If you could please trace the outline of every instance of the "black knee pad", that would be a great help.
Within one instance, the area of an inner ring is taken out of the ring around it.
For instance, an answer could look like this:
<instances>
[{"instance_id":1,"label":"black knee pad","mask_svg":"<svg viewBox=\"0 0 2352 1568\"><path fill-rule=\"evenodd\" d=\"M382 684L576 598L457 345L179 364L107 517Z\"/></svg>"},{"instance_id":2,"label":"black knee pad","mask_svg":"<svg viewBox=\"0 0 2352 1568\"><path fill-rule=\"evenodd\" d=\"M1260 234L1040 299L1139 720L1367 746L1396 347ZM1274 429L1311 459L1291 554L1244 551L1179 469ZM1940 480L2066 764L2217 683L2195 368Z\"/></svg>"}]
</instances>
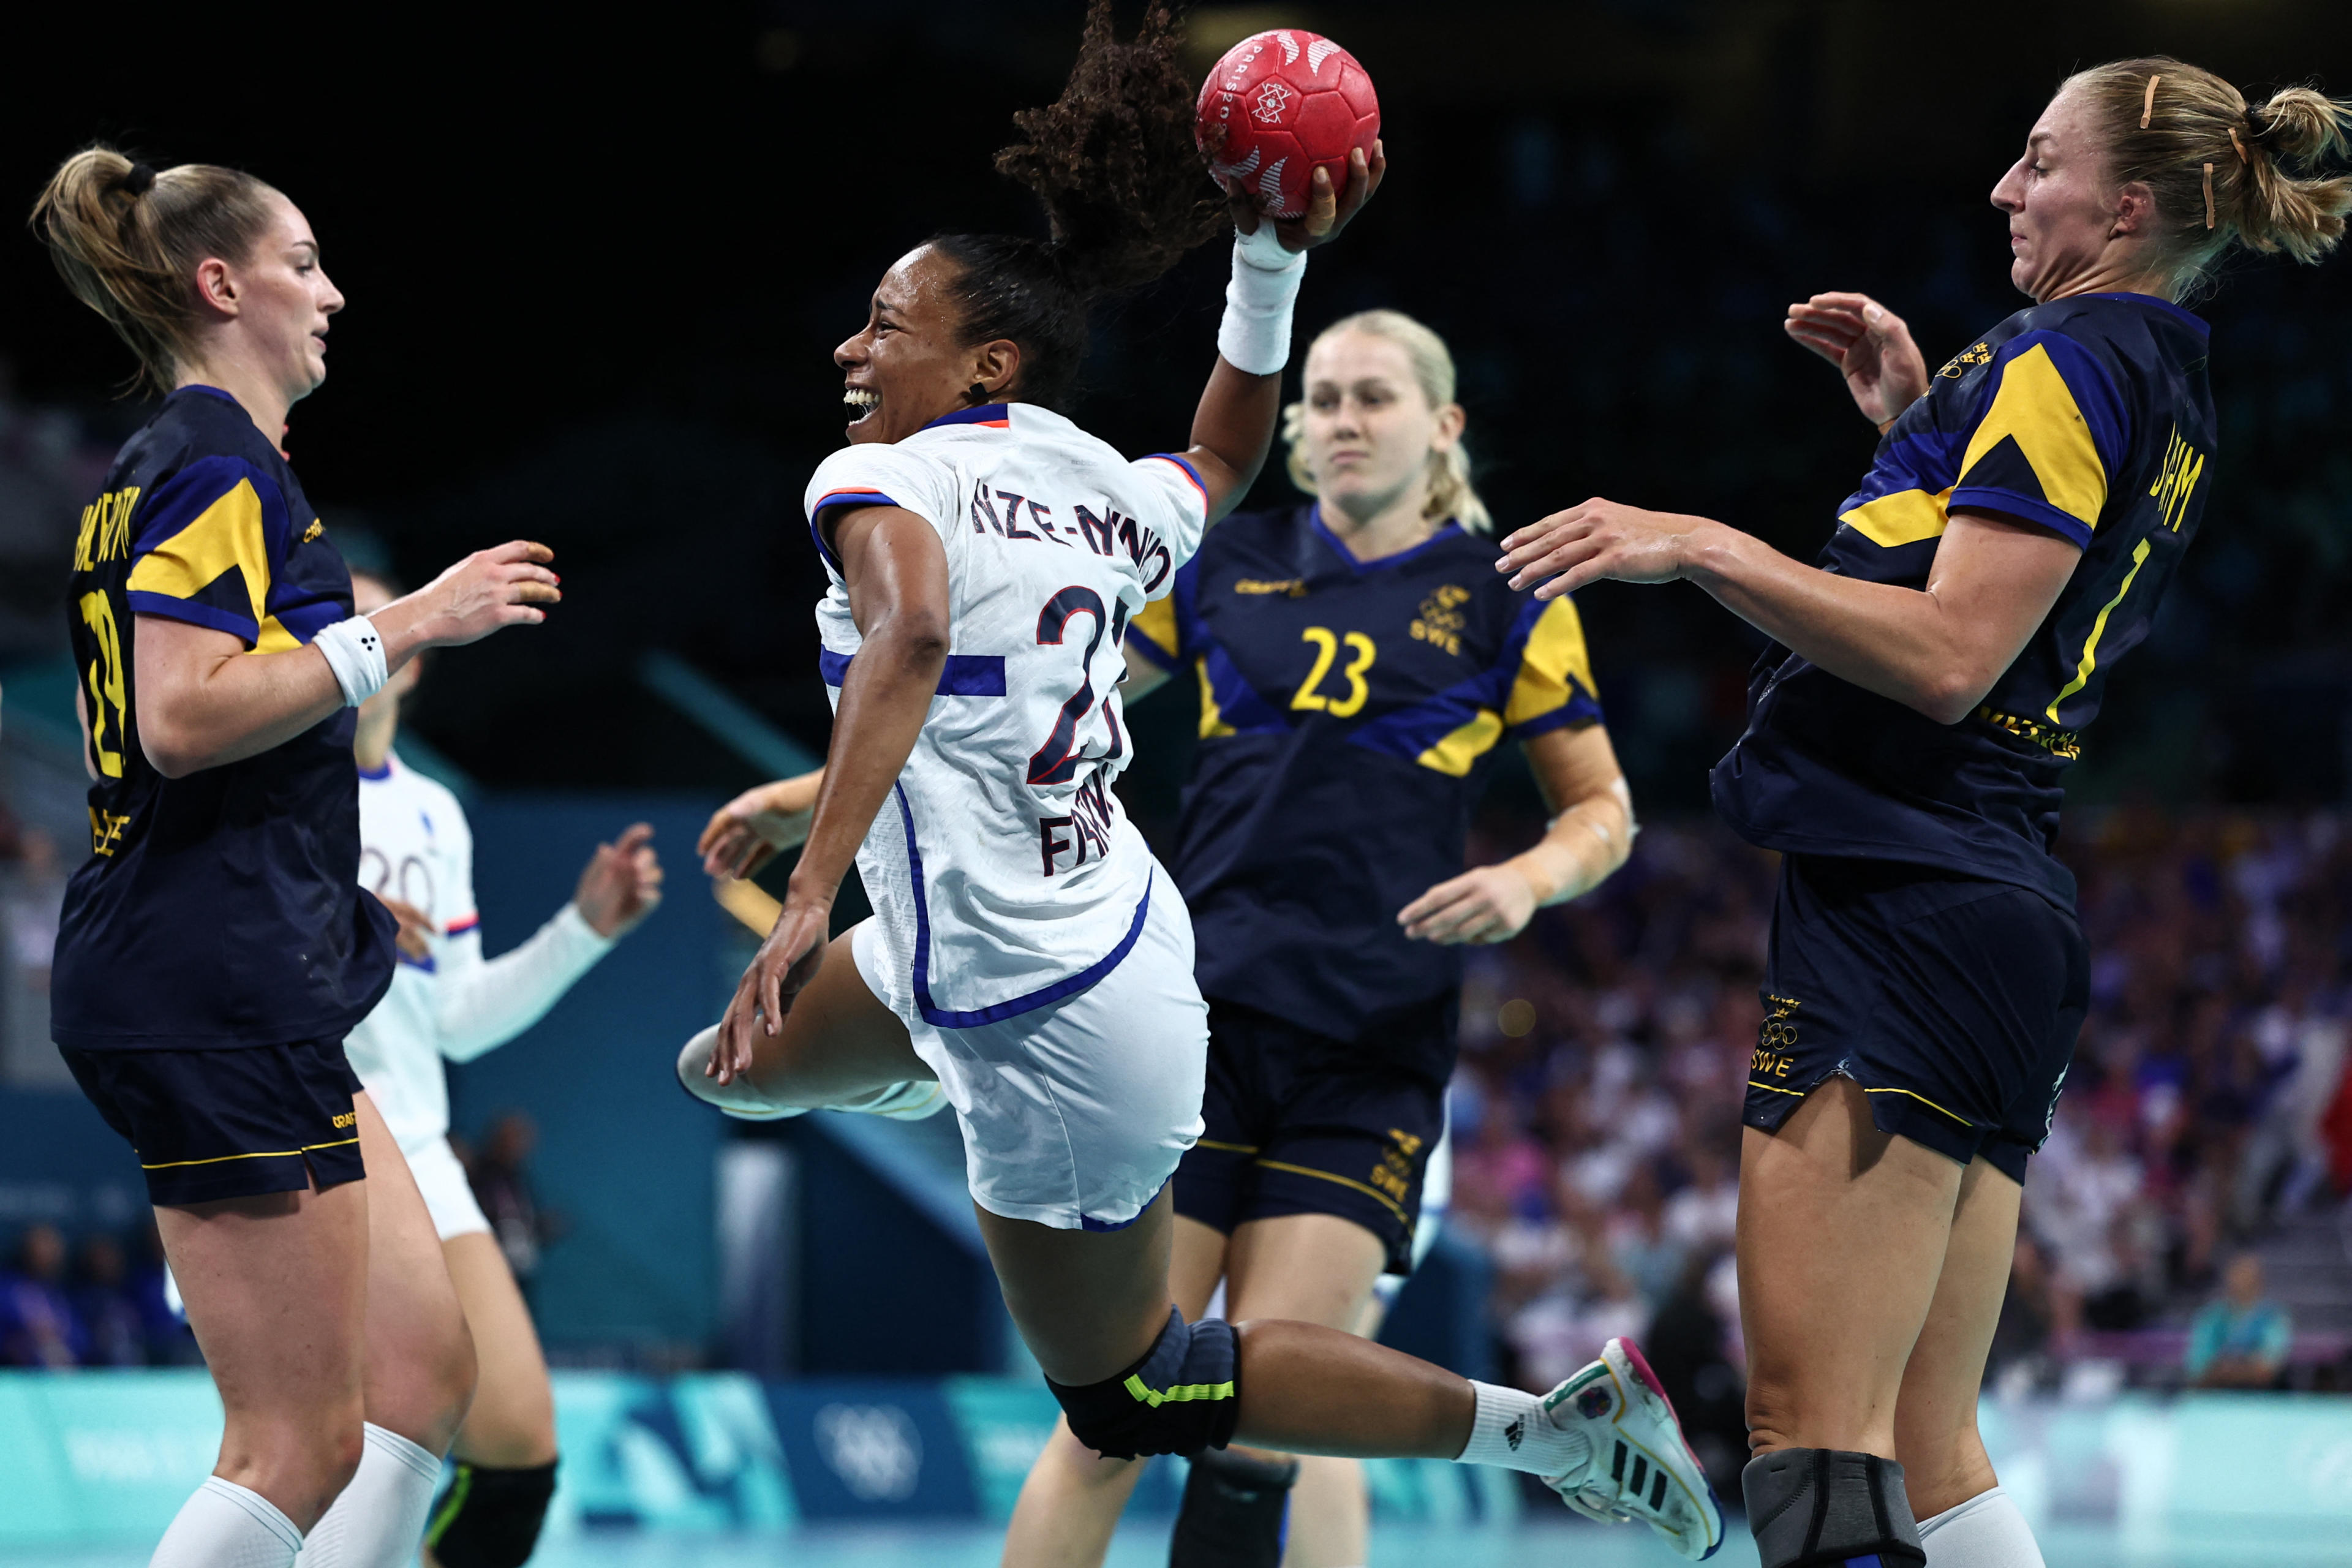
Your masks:
<instances>
[{"instance_id":1,"label":"black knee pad","mask_svg":"<svg viewBox=\"0 0 2352 1568\"><path fill-rule=\"evenodd\" d=\"M1855 1559L1874 1560L1883 1568L1922 1568L1927 1559L1905 1489L1902 1465L1875 1456L1850 1451L1791 1448L1758 1456L1744 1468L1741 1479L1750 1524L1763 1568L1842 1568Z\"/></svg>"},{"instance_id":2,"label":"black knee pad","mask_svg":"<svg viewBox=\"0 0 2352 1568\"><path fill-rule=\"evenodd\" d=\"M1210 1447L1193 1456L1169 1553L1169 1568L1279 1568L1283 1552L1287 1501L1300 1468L1297 1460L1273 1461Z\"/></svg>"},{"instance_id":3,"label":"black knee pad","mask_svg":"<svg viewBox=\"0 0 2352 1568\"><path fill-rule=\"evenodd\" d=\"M458 1461L451 1488L428 1524L425 1542L443 1568L521 1568L534 1550L554 1488L556 1463L528 1468L496 1468Z\"/></svg>"},{"instance_id":4,"label":"black knee pad","mask_svg":"<svg viewBox=\"0 0 2352 1568\"><path fill-rule=\"evenodd\" d=\"M1074 1387L1046 1381L1066 1415L1072 1433L1083 1445L1105 1456L1126 1458L1171 1453L1190 1457L1207 1447L1223 1447L1229 1440L1237 1416L1237 1360L1232 1326L1217 1319L1190 1326L1172 1307L1167 1323L1147 1354L1126 1373L1093 1384Z\"/></svg>"}]
</instances>

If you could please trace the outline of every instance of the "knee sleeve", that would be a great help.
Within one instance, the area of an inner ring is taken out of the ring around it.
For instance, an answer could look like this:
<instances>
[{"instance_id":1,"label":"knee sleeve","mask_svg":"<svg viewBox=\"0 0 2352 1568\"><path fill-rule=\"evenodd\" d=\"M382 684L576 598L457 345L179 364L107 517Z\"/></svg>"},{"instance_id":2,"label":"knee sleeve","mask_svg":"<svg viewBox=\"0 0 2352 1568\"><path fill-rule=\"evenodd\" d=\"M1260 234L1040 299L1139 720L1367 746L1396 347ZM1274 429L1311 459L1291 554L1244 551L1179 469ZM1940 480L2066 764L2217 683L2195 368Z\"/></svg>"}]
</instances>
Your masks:
<instances>
[{"instance_id":1,"label":"knee sleeve","mask_svg":"<svg viewBox=\"0 0 2352 1568\"><path fill-rule=\"evenodd\" d=\"M1206 1447L1224 1447L1237 1418L1237 1360L1232 1326L1216 1319L1190 1326L1172 1307L1167 1323L1145 1357L1122 1374L1081 1387L1047 1383L1065 1412L1073 1434L1083 1445L1105 1456L1124 1458L1171 1453L1190 1457Z\"/></svg>"},{"instance_id":2,"label":"knee sleeve","mask_svg":"<svg viewBox=\"0 0 2352 1568\"><path fill-rule=\"evenodd\" d=\"M556 1463L520 1469L483 1467L459 1461L450 1490L430 1521L424 1542L444 1568L521 1568L533 1552L554 1487Z\"/></svg>"},{"instance_id":3,"label":"knee sleeve","mask_svg":"<svg viewBox=\"0 0 2352 1568\"><path fill-rule=\"evenodd\" d=\"M1285 1525L1289 1495L1300 1469L1297 1460L1273 1461L1211 1448L1193 1456L1170 1549L1169 1568L1279 1568L1285 1543Z\"/></svg>"},{"instance_id":4,"label":"knee sleeve","mask_svg":"<svg viewBox=\"0 0 2352 1568\"><path fill-rule=\"evenodd\" d=\"M1926 1556L1906 1492L1901 1464L1874 1456L1851 1451L1791 1448L1757 1457L1742 1469L1742 1488L1762 1568L1843 1568L1858 1558L1882 1568L1923 1568Z\"/></svg>"}]
</instances>

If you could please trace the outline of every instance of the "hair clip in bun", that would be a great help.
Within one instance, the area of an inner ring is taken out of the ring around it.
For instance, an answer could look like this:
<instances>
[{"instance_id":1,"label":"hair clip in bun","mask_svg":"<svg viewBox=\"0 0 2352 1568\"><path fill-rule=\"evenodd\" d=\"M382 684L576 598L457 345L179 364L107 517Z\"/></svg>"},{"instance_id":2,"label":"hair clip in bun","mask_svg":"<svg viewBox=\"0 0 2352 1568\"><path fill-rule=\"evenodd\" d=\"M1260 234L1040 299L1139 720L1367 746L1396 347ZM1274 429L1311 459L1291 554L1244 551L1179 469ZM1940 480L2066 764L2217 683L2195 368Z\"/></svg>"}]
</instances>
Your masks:
<instances>
[{"instance_id":1,"label":"hair clip in bun","mask_svg":"<svg viewBox=\"0 0 2352 1568\"><path fill-rule=\"evenodd\" d=\"M2232 127L2229 129L2229 136L2241 163L2250 163L2250 157L2236 128Z\"/></svg>"},{"instance_id":2,"label":"hair clip in bun","mask_svg":"<svg viewBox=\"0 0 2352 1568\"><path fill-rule=\"evenodd\" d=\"M121 182L121 188L133 197L143 195L152 187L156 176L156 170L143 163L134 163Z\"/></svg>"}]
</instances>

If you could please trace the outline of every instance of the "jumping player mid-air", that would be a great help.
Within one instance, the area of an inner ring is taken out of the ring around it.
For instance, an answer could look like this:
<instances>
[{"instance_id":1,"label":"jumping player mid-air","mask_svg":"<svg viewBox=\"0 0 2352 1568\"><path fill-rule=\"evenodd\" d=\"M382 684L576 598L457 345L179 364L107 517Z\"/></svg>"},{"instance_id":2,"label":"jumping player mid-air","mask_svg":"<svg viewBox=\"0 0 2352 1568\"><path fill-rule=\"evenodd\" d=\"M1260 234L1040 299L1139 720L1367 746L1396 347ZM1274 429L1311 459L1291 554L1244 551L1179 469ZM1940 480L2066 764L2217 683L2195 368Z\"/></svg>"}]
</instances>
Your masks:
<instances>
[{"instance_id":1,"label":"jumping player mid-air","mask_svg":"<svg viewBox=\"0 0 2352 1568\"><path fill-rule=\"evenodd\" d=\"M1455 1063L1462 943L1508 941L1540 906L1582 894L1622 863L1633 832L1629 795L1601 719L1581 626L1572 601L1517 595L1493 572L1492 521L1471 485L1452 355L1435 332L1400 312L1376 310L1346 318L1319 333L1306 356L1303 399L1286 411L1290 475L1314 502L1225 519L1129 630L1127 701L1191 674L1202 692L1199 745L1185 795L1173 874L1191 912L1210 1033L1203 1133L1177 1167L1171 1286L1181 1310L1198 1317L1222 1279L1233 1318L1289 1318L1358 1331L1377 1315L1375 1282L1407 1275L1421 1240L1423 1178L1444 1131L1444 1090ZM1195 1458L1175 1531L1171 1565L1341 1568L1368 1560L1366 1498L1355 1463L1234 1449ZM1005 1545L1007 1564L1098 1565L1140 1466L1095 1458L1062 1426L1033 1470ZM1470 818L1506 739L1521 745L1554 817L1541 840L1505 863L1463 870ZM1286 1543L1285 1502L1295 1479L1300 1489Z\"/></svg>"},{"instance_id":2,"label":"jumping player mid-air","mask_svg":"<svg viewBox=\"0 0 2352 1568\"><path fill-rule=\"evenodd\" d=\"M2352 181L2310 177L2312 163L2344 147L2348 107L2294 88L2256 107L2211 72L2162 58L2114 62L2067 79L1991 194L2007 222L2012 282L2034 301L1930 372L1902 321L1866 296L1828 293L1790 308L1788 332L1840 367L1863 411L1883 432L1875 460L1814 567L1799 564L1723 523L1591 500L1507 538L1502 569L1549 596L1597 581L1694 581L1774 640L1754 673L1748 733L1714 773L1716 805L1745 837L1785 854L1770 941L1764 1027L1751 1064L1737 1242L1753 1451L1743 1482L1764 1568L1864 1559L1948 1568L2012 1568L2042 1561L2023 1516L1999 1487L1975 1426L1978 1395L2012 1255L2023 1170L2047 1134L2088 994L2074 879L2053 854L2064 777L2116 661L2146 637L2204 509L2215 434L2206 323L2181 305L2234 244L2315 263L2341 238Z\"/></svg>"},{"instance_id":3,"label":"jumping player mid-air","mask_svg":"<svg viewBox=\"0 0 2352 1568\"><path fill-rule=\"evenodd\" d=\"M247 174L200 163L159 171L99 147L68 159L39 198L33 219L70 289L131 346L161 407L122 448L80 521L67 604L87 740L92 852L69 882L53 968L53 1033L82 1090L137 1152L185 1311L226 1408L219 1462L163 1533L153 1568L393 1568L413 1557L445 1453L475 1389L474 1349L428 1215L393 1137L347 1063L342 1040L383 994L394 970L394 919L359 887L359 804L352 750L355 709L424 647L471 643L503 626L539 623L560 595L545 547L519 542L476 554L372 616L355 615L349 572L278 447L289 406L322 384L329 324L342 307L306 218L282 194Z\"/></svg>"},{"instance_id":4,"label":"jumping player mid-air","mask_svg":"<svg viewBox=\"0 0 2352 1568\"><path fill-rule=\"evenodd\" d=\"M402 701L415 687L424 661L414 659L360 707L353 744L360 782L360 879L396 917L400 962L386 996L346 1038L346 1053L410 1167L428 1211L476 1348L476 1396L449 1451L457 1469L445 1501L429 1521L425 1548L427 1568L516 1568L530 1557L553 1489L557 1457L551 1392L543 1354L521 1292L448 1141L449 1106L444 1060L468 1061L523 1033L659 903L662 875L646 824L636 824L593 854L572 899L523 944L486 962L472 886L472 835L457 799L445 787L409 768L394 749ZM353 573L356 611L371 616L397 598L376 575Z\"/></svg>"},{"instance_id":5,"label":"jumping player mid-air","mask_svg":"<svg viewBox=\"0 0 2352 1568\"><path fill-rule=\"evenodd\" d=\"M812 530L833 584L818 612L825 676L838 692L829 758L782 911L721 1024L687 1045L679 1079L719 1106L759 1114L831 1105L935 1077L960 1119L971 1194L1008 1307L1082 1444L1118 1458L1245 1444L1277 1452L1429 1456L1523 1468L1591 1508L1640 1514L1695 1558L1720 1542L1720 1515L1660 1393L1622 1360L1542 1398L1468 1380L1334 1328L1290 1320L1188 1322L1171 1302L1171 1173L1199 1134L1208 1034L1184 901L1108 788L1129 751L1116 689L1129 622L1172 584L1209 523L1241 498L1271 445L1305 248L1336 234L1374 192L1383 163L1356 154L1344 194L1318 171L1307 219L1277 228L1236 195L1234 267L1214 363L1185 451L1129 462L1060 414L1085 347L1088 300L1157 277L1214 227L1172 22L1154 7L1137 43L1113 41L1108 0L1097 0L1066 94L1017 121L1028 138L998 161L1046 205L1052 241L943 235L904 256L882 279L866 325L835 352L854 413L849 447L821 464L806 492ZM854 855L877 914L828 946L831 906Z\"/></svg>"}]
</instances>

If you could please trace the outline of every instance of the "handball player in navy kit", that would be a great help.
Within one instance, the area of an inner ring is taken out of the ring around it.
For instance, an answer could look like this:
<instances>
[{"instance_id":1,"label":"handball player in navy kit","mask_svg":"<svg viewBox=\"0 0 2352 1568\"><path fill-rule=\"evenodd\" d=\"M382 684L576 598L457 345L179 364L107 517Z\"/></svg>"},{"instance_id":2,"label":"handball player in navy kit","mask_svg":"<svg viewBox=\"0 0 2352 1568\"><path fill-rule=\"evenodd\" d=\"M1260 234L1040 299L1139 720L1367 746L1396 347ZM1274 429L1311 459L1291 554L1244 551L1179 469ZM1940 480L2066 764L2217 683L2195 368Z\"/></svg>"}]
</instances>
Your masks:
<instances>
[{"instance_id":1,"label":"handball player in navy kit","mask_svg":"<svg viewBox=\"0 0 2352 1568\"><path fill-rule=\"evenodd\" d=\"M421 647L471 642L503 626L539 621L557 595L545 548L517 542L473 556L373 617L354 616L349 572L278 448L289 408L323 381L328 325L344 301L324 273L307 219L282 194L242 172L195 163L159 171L96 147L64 163L33 215L68 285L132 347L159 409L122 448L79 522L67 602L90 779L91 854L70 879L54 962L52 1031L84 1092L137 1152L169 1261L226 1414L219 1462L163 1536L153 1568L391 1568L414 1557L440 1460L474 1388L473 1352L417 1188L343 1055L343 1037L382 996L394 972L393 918L357 886L358 804L352 710Z\"/></svg>"},{"instance_id":2,"label":"handball player in navy kit","mask_svg":"<svg viewBox=\"0 0 2352 1568\"><path fill-rule=\"evenodd\" d=\"M1366 1332L1378 1324L1377 1284L1402 1282L1426 1245L1423 1182L1445 1132L1444 1091L1455 1063L1461 943L1508 941L1539 907L1581 894L1622 863L1633 836L1630 798L1601 721L1583 634L1572 601L1515 595L1493 572L1492 521L1472 486L1452 357L1438 334L1402 312L1377 310L1345 318L1318 335L1306 359L1303 398L1285 412L1291 478L1313 502L1227 518L1129 630L1127 701L1178 679L1199 683L1202 717L1172 866L1191 911L1210 1033L1203 1134L1177 1168L1172 1284L1186 1311L1203 1308L1222 1279L1234 1317L1294 1316ZM1299 1568L1362 1563L1368 1551L1363 1481L1353 1461L1231 1451L1194 1460L1170 1562L1265 1565L1287 1556ZM1033 1472L1008 1542L1007 1561L1043 1560L1041 1537L1074 1561L1098 1561L1138 1469L1099 1464L1062 1430ZM1507 740L1522 746L1555 819L1542 841L1507 862L1464 870L1469 820Z\"/></svg>"},{"instance_id":3,"label":"handball player in navy kit","mask_svg":"<svg viewBox=\"0 0 2352 1568\"><path fill-rule=\"evenodd\" d=\"M1787 331L1838 366L1882 436L1874 464L1812 568L1717 522L1590 501L1506 540L1506 569L1548 595L1599 581L1694 581L1775 640L1755 669L1747 734L1713 774L1716 806L1741 835L1784 856L1746 1109L1738 1251L1752 1451L1744 1486L1764 1568L1852 1561L1997 1568L2042 1563L2024 1516L2000 1488L1975 1426L1977 1398L2011 1257L2023 1172L2048 1131L2086 1003L2088 963L2071 875L2054 855L2064 779L2116 661L2147 637L2206 506L2215 435L2207 324L2179 303L2235 242L2315 262L2340 237L2352 182L2303 177L2300 164L2343 147L2346 107L2294 88L2254 108L2227 82L2172 58L2095 67L2067 80L1991 195L2007 219L2014 284L2035 302L1966 345L1931 375L1903 322L1865 295L1828 293L1790 308Z\"/></svg>"}]
</instances>

